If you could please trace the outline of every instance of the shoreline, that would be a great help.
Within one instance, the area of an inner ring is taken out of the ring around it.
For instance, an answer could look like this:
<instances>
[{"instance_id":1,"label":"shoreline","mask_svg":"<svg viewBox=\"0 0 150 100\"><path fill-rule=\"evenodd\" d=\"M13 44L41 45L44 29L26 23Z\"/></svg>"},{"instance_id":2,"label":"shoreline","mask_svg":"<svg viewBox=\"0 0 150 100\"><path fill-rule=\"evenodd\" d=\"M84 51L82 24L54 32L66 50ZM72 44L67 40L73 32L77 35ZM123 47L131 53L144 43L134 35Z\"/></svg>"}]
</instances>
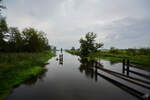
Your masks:
<instances>
[{"instance_id":1,"label":"shoreline","mask_svg":"<svg viewBox=\"0 0 150 100\"><path fill-rule=\"evenodd\" d=\"M2 63L0 66L1 70L0 71L1 76L0 79L1 83L0 81L0 100L4 100L11 92L16 86L18 86L27 80L33 77L39 76L38 75L42 72L46 70L46 68L44 66L46 65L48 60L52 58L55 55L52 52L49 51L38 53L30 53L22 54L24 53L18 54L20 53L16 54L18 53L12 54L14 53L10 54L7 54L13 56L13 55L17 55L15 59L17 59L16 62L13 62L14 65L12 65L6 61L5 64ZM9 68L1 67L3 65L9 65L7 67ZM20 60L21 56L23 59ZM12 57L9 58L12 60L11 58L14 58ZM6 54L2 55L5 56L5 55Z\"/></svg>"}]
</instances>

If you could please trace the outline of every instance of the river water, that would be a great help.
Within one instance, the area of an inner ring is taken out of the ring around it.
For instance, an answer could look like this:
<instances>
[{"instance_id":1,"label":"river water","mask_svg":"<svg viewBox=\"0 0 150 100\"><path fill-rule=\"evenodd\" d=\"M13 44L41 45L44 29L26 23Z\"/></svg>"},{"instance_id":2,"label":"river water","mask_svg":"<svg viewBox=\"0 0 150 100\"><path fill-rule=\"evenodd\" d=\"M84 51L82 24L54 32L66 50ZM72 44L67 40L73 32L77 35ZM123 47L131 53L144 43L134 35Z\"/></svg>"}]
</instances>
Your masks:
<instances>
[{"instance_id":1,"label":"river water","mask_svg":"<svg viewBox=\"0 0 150 100\"><path fill-rule=\"evenodd\" d=\"M55 59L59 56L54 57L48 61L50 63L49 64L45 66L47 70L47 71L42 73L38 76L26 81L26 82L15 88L6 99L7 100L140 100L137 97L128 91L125 90L116 84L110 81L106 78L101 76L98 76L93 69L89 69L85 68L85 65L80 62L78 57L67 53L63 52L63 64ZM141 92L145 94L149 94L150 93L150 89L145 88L114 76L108 73L98 69L98 73L108 77L134 89ZM101 66L106 69L109 70L122 74L122 65L121 63L117 63L104 60L100 60ZM150 82L149 78L140 76L133 73L129 73L128 77L129 76L143 80L149 83ZM131 70L143 73L149 76L150 74L149 72L145 72L145 71L134 68L131 68ZM150 86L149 84L146 84L146 86ZM57 55L61 53L57 52ZM126 75L126 73L123 74Z\"/></svg>"}]
</instances>

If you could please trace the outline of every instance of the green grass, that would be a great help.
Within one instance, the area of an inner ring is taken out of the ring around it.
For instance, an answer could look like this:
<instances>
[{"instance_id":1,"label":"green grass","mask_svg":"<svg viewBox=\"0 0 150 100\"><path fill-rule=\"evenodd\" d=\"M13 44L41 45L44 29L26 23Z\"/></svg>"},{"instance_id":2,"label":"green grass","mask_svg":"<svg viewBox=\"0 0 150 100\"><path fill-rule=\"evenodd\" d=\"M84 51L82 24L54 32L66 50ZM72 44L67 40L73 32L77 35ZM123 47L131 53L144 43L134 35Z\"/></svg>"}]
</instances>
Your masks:
<instances>
[{"instance_id":1,"label":"green grass","mask_svg":"<svg viewBox=\"0 0 150 100\"><path fill-rule=\"evenodd\" d=\"M129 59L131 64L138 65L140 67L145 67L150 68L150 60L149 49L145 49L145 50L149 50L147 51L139 52L139 50L136 51L138 52L134 54L130 51L131 52L127 52L127 50L118 50L118 52L116 53L112 53L109 51L100 51L96 53L90 53L88 58L89 60L91 59L95 59L100 58L108 60L115 62L122 62L123 59ZM67 52L74 55L78 55L79 57L80 53L81 52L77 51L67 50Z\"/></svg>"},{"instance_id":2,"label":"green grass","mask_svg":"<svg viewBox=\"0 0 150 100\"><path fill-rule=\"evenodd\" d=\"M134 55L120 54L115 54L107 52L100 52L96 54L95 58L102 58L108 60L119 62L122 62L123 59L129 59L131 64L140 65L138 66L146 67L150 67L150 55Z\"/></svg>"},{"instance_id":3,"label":"green grass","mask_svg":"<svg viewBox=\"0 0 150 100\"><path fill-rule=\"evenodd\" d=\"M30 78L35 76L43 71L45 71L44 65L47 64L48 59L55 55L49 51L44 51L46 52L38 53L5 53L0 53L0 100L3 100L10 92L14 87L19 85L25 81L26 80Z\"/></svg>"}]
</instances>

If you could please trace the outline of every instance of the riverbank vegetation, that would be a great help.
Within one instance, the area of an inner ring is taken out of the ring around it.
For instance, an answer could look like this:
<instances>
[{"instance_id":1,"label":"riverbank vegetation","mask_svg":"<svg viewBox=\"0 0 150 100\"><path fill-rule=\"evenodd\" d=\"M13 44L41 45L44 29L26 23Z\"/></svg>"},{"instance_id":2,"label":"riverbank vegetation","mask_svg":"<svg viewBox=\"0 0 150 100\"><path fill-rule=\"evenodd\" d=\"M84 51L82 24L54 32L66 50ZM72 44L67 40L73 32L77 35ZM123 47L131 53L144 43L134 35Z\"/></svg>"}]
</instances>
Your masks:
<instances>
[{"instance_id":1,"label":"riverbank vegetation","mask_svg":"<svg viewBox=\"0 0 150 100\"><path fill-rule=\"evenodd\" d=\"M45 70L44 66L51 57L55 55L51 52L51 46L49 45L48 40L45 33L43 31L39 31L35 29L30 27L28 28L26 28L21 31L16 27L8 27L5 17L1 15L1 11L7 7L5 7L2 5L1 4L2 0L0 0L0 100L4 99L10 92L14 87L19 85L26 80L37 75Z\"/></svg>"},{"instance_id":2,"label":"riverbank vegetation","mask_svg":"<svg viewBox=\"0 0 150 100\"><path fill-rule=\"evenodd\" d=\"M99 59L99 58L113 61L118 62L122 62L123 59L129 59L131 64L138 65L142 67L150 67L150 48L144 48L136 49L132 48L124 49L118 49L114 47L109 48L111 49L105 49L107 50L100 49L103 45L103 43L95 43L96 34L92 33L87 33L85 37L85 39L84 41L81 37L80 42L80 48L78 49L71 48L70 50L66 50L67 52L72 54L75 55L80 56L80 58L86 58L90 60L94 60Z\"/></svg>"},{"instance_id":3,"label":"riverbank vegetation","mask_svg":"<svg viewBox=\"0 0 150 100\"><path fill-rule=\"evenodd\" d=\"M128 49L117 49L113 50L111 49L104 51L100 51L95 54L95 58L102 58L108 60L119 62L122 62L123 59L129 59L131 64L138 65L144 67L150 67L150 48L146 48L134 49L130 48Z\"/></svg>"},{"instance_id":4,"label":"riverbank vegetation","mask_svg":"<svg viewBox=\"0 0 150 100\"><path fill-rule=\"evenodd\" d=\"M94 53L90 53L88 57L88 59L95 59L95 60L100 58L103 59L112 61L117 62L122 62L123 59L129 59L131 64L136 65L140 67L150 67L150 53L149 55L150 50L149 48L145 48L135 49L135 51L133 55L133 51L130 51L131 47L130 49L119 49L118 48L117 53L110 52L112 51L110 50L109 49L105 51L99 50L98 52ZM79 56L80 54L80 50L66 50L68 53Z\"/></svg>"},{"instance_id":5,"label":"riverbank vegetation","mask_svg":"<svg viewBox=\"0 0 150 100\"><path fill-rule=\"evenodd\" d=\"M0 100L4 99L10 92L11 91L13 87L18 86L18 85L31 77L33 77L46 70L46 68L44 68L44 65L47 64L48 59L55 55L53 53L49 51L44 51L46 52L34 53L0 53Z\"/></svg>"}]
</instances>

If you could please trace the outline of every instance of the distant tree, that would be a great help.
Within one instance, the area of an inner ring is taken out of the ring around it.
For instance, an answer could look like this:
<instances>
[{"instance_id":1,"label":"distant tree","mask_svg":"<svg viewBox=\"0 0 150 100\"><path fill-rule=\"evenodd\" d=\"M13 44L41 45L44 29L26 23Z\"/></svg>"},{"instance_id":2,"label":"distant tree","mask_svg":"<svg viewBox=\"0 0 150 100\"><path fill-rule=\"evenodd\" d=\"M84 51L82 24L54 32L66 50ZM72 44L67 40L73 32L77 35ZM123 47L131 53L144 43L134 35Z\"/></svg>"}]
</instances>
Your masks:
<instances>
[{"instance_id":1,"label":"distant tree","mask_svg":"<svg viewBox=\"0 0 150 100\"><path fill-rule=\"evenodd\" d=\"M74 51L75 51L75 47L72 47L71 50Z\"/></svg>"},{"instance_id":2,"label":"distant tree","mask_svg":"<svg viewBox=\"0 0 150 100\"><path fill-rule=\"evenodd\" d=\"M95 33L91 32L90 32L85 35L85 39L81 38L80 41L80 57L87 57L90 53L94 53L98 51L98 49L102 47L103 45L103 43L95 43L96 35Z\"/></svg>"},{"instance_id":3,"label":"distant tree","mask_svg":"<svg viewBox=\"0 0 150 100\"><path fill-rule=\"evenodd\" d=\"M112 46L111 45L110 50L112 50L116 49L116 48Z\"/></svg>"},{"instance_id":4,"label":"distant tree","mask_svg":"<svg viewBox=\"0 0 150 100\"><path fill-rule=\"evenodd\" d=\"M118 53L118 49L112 46L112 48L111 46L109 52L112 53L116 53L114 54Z\"/></svg>"},{"instance_id":5,"label":"distant tree","mask_svg":"<svg viewBox=\"0 0 150 100\"><path fill-rule=\"evenodd\" d=\"M150 48L140 48L138 51L140 55L150 55Z\"/></svg>"},{"instance_id":6,"label":"distant tree","mask_svg":"<svg viewBox=\"0 0 150 100\"><path fill-rule=\"evenodd\" d=\"M129 55L131 55L135 56L136 54L136 49L132 48L128 48L126 51L126 53Z\"/></svg>"}]
</instances>

